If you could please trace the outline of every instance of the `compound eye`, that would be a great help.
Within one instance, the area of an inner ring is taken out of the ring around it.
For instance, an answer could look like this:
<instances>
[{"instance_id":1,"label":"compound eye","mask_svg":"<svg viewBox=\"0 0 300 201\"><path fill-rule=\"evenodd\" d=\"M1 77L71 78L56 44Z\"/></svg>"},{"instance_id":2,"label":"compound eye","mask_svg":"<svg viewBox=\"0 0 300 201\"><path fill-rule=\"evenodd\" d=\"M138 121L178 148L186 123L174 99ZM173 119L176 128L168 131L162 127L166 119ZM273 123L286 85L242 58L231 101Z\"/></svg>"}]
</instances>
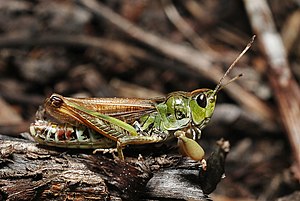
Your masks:
<instances>
[{"instance_id":1,"label":"compound eye","mask_svg":"<svg viewBox=\"0 0 300 201\"><path fill-rule=\"evenodd\" d=\"M205 108L207 104L207 98L205 94L203 93L201 93L197 96L196 101L197 103L200 107Z\"/></svg>"},{"instance_id":2,"label":"compound eye","mask_svg":"<svg viewBox=\"0 0 300 201\"><path fill-rule=\"evenodd\" d=\"M51 105L58 108L59 107L63 104L63 100L59 97L54 95L55 96L50 97L50 99Z\"/></svg>"}]
</instances>

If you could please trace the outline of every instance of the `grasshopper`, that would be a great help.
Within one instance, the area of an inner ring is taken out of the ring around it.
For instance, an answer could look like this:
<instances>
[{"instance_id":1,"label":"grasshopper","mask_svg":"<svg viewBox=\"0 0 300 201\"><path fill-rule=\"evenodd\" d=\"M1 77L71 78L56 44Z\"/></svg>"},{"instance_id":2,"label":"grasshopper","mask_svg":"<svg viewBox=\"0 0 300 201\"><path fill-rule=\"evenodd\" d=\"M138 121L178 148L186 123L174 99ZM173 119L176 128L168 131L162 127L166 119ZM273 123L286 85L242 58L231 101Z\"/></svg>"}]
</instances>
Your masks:
<instances>
[{"instance_id":1,"label":"grasshopper","mask_svg":"<svg viewBox=\"0 0 300 201\"><path fill-rule=\"evenodd\" d=\"M153 99L125 98L76 98L64 97L58 94L53 94L45 100L44 106L46 113L58 120L61 123L56 123L44 120L38 120L30 126L30 133L37 142L51 146L75 148L92 148L101 151L117 151L119 158L123 160L124 158L122 149L127 145L146 144L164 142L174 138L178 138L178 143L181 153L195 160L202 160L204 156L204 150L196 141L200 139L201 131L209 122L214 111L218 92L228 84L237 79L240 75L233 78L224 85L222 85L223 80L241 57L250 47L254 40L254 36L246 47L229 67L214 89L203 88L188 92L179 91L170 93L165 97Z\"/></svg>"}]
</instances>

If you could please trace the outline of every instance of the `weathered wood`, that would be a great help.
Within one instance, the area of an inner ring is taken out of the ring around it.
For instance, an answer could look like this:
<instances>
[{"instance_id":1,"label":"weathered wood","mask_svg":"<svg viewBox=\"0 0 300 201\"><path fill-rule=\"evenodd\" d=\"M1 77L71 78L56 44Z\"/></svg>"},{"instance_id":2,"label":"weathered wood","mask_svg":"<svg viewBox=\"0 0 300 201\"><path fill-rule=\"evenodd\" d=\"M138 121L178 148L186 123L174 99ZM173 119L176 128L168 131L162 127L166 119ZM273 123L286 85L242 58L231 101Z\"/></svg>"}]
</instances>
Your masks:
<instances>
[{"instance_id":1,"label":"weathered wood","mask_svg":"<svg viewBox=\"0 0 300 201\"><path fill-rule=\"evenodd\" d=\"M163 169L155 174L154 174L153 178L148 182L147 187L146 197L150 197L152 199L169 199L188 200L192 200L205 201L208 199L204 196L202 191L199 187L199 183L197 181L199 170L177 169Z\"/></svg>"},{"instance_id":2,"label":"weathered wood","mask_svg":"<svg viewBox=\"0 0 300 201\"><path fill-rule=\"evenodd\" d=\"M207 161L207 167L205 171L200 171L199 176L199 180L201 188L205 194L209 194L215 190L217 185L225 175L225 160L228 153L230 149L230 145L228 141L222 139L216 142L218 146L217 148L211 155Z\"/></svg>"},{"instance_id":3,"label":"weathered wood","mask_svg":"<svg viewBox=\"0 0 300 201\"><path fill-rule=\"evenodd\" d=\"M276 201L299 201L300 199L300 191L295 191L295 192L289 195L276 199Z\"/></svg>"},{"instance_id":4,"label":"weathered wood","mask_svg":"<svg viewBox=\"0 0 300 201\"><path fill-rule=\"evenodd\" d=\"M133 200L138 198L139 194L151 177L151 173L146 171L141 170L128 163L111 159L101 155L79 154L69 152L59 149L57 151L49 148L36 146L36 143L24 140L13 138L1 137L0 141L1 155L0 184L1 200L96 200Z\"/></svg>"},{"instance_id":5,"label":"weathered wood","mask_svg":"<svg viewBox=\"0 0 300 201\"><path fill-rule=\"evenodd\" d=\"M202 171L202 179L199 179L200 163L175 155L148 156L144 158L126 157L126 162L109 158L110 155L92 154L92 150L79 150L61 149L42 146L27 140L0 135L0 147L1 151L0 160L0 200L141 200L158 200L163 199L186 200L192 199L202 201L207 200L208 196L203 194L201 187L213 186L213 190L220 180L222 175L216 173L220 172L223 174L224 169L223 165L217 164L213 171ZM215 161L219 156L222 161L224 156L221 154L213 154L216 156L208 158L208 164L213 164L209 161Z\"/></svg>"}]
</instances>

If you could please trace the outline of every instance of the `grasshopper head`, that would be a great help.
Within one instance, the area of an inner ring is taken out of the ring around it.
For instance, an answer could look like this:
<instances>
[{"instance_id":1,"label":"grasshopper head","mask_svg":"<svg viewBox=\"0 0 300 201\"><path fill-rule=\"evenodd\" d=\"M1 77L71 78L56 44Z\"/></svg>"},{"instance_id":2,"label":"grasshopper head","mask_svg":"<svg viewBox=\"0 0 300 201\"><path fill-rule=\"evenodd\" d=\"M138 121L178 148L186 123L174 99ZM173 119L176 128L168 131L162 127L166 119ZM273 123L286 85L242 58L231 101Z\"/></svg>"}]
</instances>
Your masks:
<instances>
[{"instance_id":1,"label":"grasshopper head","mask_svg":"<svg viewBox=\"0 0 300 201\"><path fill-rule=\"evenodd\" d=\"M218 92L231 82L239 78L243 74L240 74L229 81L224 85L222 85L222 78L219 83L214 90L205 88L195 90L191 92L183 92L181 91L170 93L167 97L165 101L157 105L156 107L160 114L163 123L163 127L167 130L175 130L183 128L189 126L192 122L192 125L200 129L204 128L209 121L214 111Z\"/></svg>"},{"instance_id":2,"label":"grasshopper head","mask_svg":"<svg viewBox=\"0 0 300 201\"><path fill-rule=\"evenodd\" d=\"M214 111L218 92L226 86L237 79L243 75L239 73L239 75L228 81L226 84L222 85L222 81L224 77L224 75L221 79L219 83L214 90L205 88L203 89L198 89L191 92L190 108L191 110L191 119L194 124L201 129L208 123Z\"/></svg>"},{"instance_id":3,"label":"grasshopper head","mask_svg":"<svg viewBox=\"0 0 300 201\"><path fill-rule=\"evenodd\" d=\"M208 123L214 111L217 95L217 91L209 89L198 89L191 92L190 106L191 114L191 119L194 124L201 129L202 128Z\"/></svg>"},{"instance_id":4,"label":"grasshopper head","mask_svg":"<svg viewBox=\"0 0 300 201\"><path fill-rule=\"evenodd\" d=\"M191 114L191 119L194 124L195 125L199 128L202 129L209 121L214 111L218 92L226 86L232 82L236 80L242 76L242 73L228 81L226 84L222 85L223 78L226 76L229 71L227 69L227 71L221 79L219 83L214 90L205 88L203 89L198 89L191 92L191 98L189 106L190 106Z\"/></svg>"},{"instance_id":5,"label":"grasshopper head","mask_svg":"<svg viewBox=\"0 0 300 201\"><path fill-rule=\"evenodd\" d=\"M200 128L204 127L210 119L214 111L216 100L216 91L209 89L198 89L192 92L180 92L182 91L174 92L169 94L164 102L156 106L161 116L164 128L168 130L175 130L183 128L188 126L192 123L196 126Z\"/></svg>"}]
</instances>

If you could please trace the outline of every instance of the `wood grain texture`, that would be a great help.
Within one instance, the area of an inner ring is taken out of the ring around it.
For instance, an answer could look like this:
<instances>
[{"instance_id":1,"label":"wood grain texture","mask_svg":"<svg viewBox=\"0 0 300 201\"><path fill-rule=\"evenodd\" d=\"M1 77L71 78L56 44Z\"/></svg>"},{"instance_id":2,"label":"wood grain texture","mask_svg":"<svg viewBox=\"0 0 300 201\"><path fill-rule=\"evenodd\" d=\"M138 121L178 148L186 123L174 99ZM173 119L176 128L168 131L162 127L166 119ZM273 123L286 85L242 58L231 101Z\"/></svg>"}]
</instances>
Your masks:
<instances>
[{"instance_id":1,"label":"wood grain texture","mask_svg":"<svg viewBox=\"0 0 300 201\"><path fill-rule=\"evenodd\" d=\"M0 200L146 200L160 200L164 199L179 200L190 200L188 199L203 201L209 200L208 196L203 194L201 187L209 184L200 184L199 175L199 164L193 161L174 154L166 155L139 157L126 157L126 162L109 158L108 155L94 155L89 151L53 148L39 145L30 141L0 135L0 145L1 153L0 162L1 166L0 171ZM210 172L206 176L211 176L215 173Z\"/></svg>"}]
</instances>

